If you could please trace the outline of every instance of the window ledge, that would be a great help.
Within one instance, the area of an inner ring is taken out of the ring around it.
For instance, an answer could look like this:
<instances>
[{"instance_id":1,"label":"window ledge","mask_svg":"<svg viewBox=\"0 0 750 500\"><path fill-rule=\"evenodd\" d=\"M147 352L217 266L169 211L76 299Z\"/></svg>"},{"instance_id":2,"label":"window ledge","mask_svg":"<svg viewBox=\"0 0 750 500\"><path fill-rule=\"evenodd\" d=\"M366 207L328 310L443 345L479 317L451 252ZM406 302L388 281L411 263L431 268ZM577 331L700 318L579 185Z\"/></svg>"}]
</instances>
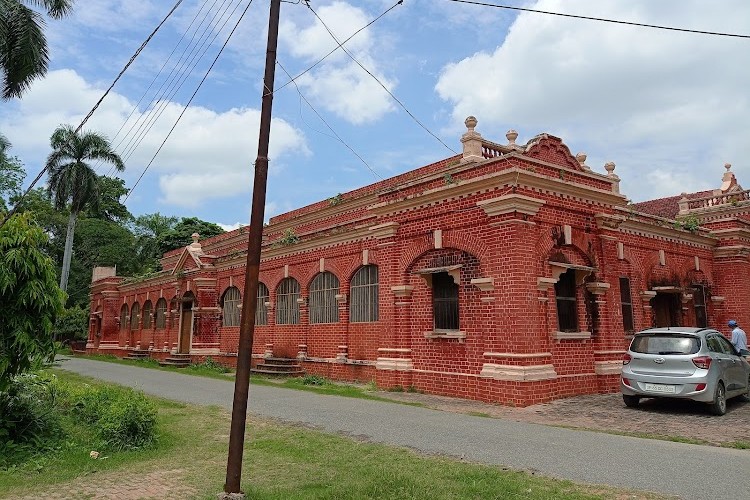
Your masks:
<instances>
[{"instance_id":1,"label":"window ledge","mask_svg":"<svg viewBox=\"0 0 750 500\"><path fill-rule=\"evenodd\" d=\"M591 332L586 331L574 332L563 332L557 331L553 333L553 338L556 340L587 340L591 338Z\"/></svg>"},{"instance_id":2,"label":"window ledge","mask_svg":"<svg viewBox=\"0 0 750 500\"><path fill-rule=\"evenodd\" d=\"M466 336L466 332L455 330L436 330L432 331L424 332L425 338L430 340L437 339L457 339L459 343L463 343Z\"/></svg>"}]
</instances>

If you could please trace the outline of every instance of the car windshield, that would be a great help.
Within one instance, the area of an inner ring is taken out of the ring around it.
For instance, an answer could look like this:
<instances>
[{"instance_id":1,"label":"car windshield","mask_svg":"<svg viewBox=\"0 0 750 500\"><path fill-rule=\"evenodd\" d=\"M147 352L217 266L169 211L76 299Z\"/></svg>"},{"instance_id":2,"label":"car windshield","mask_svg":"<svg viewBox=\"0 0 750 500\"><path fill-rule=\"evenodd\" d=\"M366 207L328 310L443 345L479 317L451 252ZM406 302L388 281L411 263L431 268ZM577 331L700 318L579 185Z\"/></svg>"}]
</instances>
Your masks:
<instances>
[{"instance_id":1,"label":"car windshield","mask_svg":"<svg viewBox=\"0 0 750 500\"><path fill-rule=\"evenodd\" d=\"M639 353L666 355L673 354L678 355L698 353L700 347L700 341L697 337L684 335L670 334L646 334L635 336L631 344L631 351Z\"/></svg>"}]
</instances>

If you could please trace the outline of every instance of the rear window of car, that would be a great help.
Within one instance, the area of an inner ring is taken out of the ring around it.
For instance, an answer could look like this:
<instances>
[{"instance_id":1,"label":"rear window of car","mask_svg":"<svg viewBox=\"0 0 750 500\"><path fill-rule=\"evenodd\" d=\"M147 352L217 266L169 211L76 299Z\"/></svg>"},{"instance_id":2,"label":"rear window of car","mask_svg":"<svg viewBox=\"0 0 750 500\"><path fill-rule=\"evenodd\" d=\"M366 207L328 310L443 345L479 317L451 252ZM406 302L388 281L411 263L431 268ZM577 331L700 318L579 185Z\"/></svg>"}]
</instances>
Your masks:
<instances>
[{"instance_id":1,"label":"rear window of car","mask_svg":"<svg viewBox=\"0 0 750 500\"><path fill-rule=\"evenodd\" d=\"M676 355L693 354L698 352L700 348L700 342L699 338L692 336L669 334L648 334L646 335L637 335L633 338L630 349L634 352L648 354L654 354L667 355L672 354Z\"/></svg>"}]
</instances>

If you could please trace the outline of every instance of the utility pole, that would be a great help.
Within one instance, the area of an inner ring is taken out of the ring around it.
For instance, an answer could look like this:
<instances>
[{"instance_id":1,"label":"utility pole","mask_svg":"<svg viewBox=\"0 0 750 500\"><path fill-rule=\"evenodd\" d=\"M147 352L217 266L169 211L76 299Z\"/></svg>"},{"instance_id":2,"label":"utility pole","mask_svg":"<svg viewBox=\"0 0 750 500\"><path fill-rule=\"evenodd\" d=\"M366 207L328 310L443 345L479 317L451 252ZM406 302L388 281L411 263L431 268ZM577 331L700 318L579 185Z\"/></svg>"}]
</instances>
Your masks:
<instances>
[{"instance_id":1,"label":"utility pole","mask_svg":"<svg viewBox=\"0 0 750 500\"><path fill-rule=\"evenodd\" d=\"M268 168L268 157L276 58L281 0L271 0L261 113L258 154L255 165L251 218L249 233L244 292L242 304L238 354L226 476L223 494L219 494L219 499L234 500L245 499L244 494L240 488L242 468L253 338L257 305L258 285Z\"/></svg>"}]
</instances>

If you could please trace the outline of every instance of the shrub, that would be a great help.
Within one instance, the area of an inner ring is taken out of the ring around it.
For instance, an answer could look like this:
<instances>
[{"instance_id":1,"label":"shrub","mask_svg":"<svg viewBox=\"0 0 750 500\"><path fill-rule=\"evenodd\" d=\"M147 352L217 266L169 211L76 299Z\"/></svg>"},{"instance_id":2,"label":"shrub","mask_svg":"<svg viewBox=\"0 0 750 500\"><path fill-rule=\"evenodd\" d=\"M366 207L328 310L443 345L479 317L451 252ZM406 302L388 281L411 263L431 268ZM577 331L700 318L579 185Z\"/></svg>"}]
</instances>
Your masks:
<instances>
[{"instance_id":1,"label":"shrub","mask_svg":"<svg viewBox=\"0 0 750 500\"><path fill-rule=\"evenodd\" d=\"M206 370L215 372L220 373L226 373L230 372L230 369L223 365L217 362L211 357L207 356L202 363L189 365L187 369L202 371Z\"/></svg>"},{"instance_id":2,"label":"shrub","mask_svg":"<svg viewBox=\"0 0 750 500\"><path fill-rule=\"evenodd\" d=\"M0 392L0 467L5 467L29 455L47 450L56 442L54 438L60 427L60 415L57 407L58 399L58 390L55 378L46 378L33 374L25 374L14 377L8 385L6 391Z\"/></svg>"},{"instance_id":3,"label":"shrub","mask_svg":"<svg viewBox=\"0 0 750 500\"><path fill-rule=\"evenodd\" d=\"M110 405L106 408L98 422L99 435L106 444L115 450L132 449L146 447L154 442L156 434L156 407L141 392L129 391L131 393L110 401Z\"/></svg>"},{"instance_id":4,"label":"shrub","mask_svg":"<svg viewBox=\"0 0 750 500\"><path fill-rule=\"evenodd\" d=\"M326 385L327 381L324 377L317 375L305 375L301 381L303 385L307 385L320 386Z\"/></svg>"},{"instance_id":5,"label":"shrub","mask_svg":"<svg viewBox=\"0 0 750 500\"><path fill-rule=\"evenodd\" d=\"M53 329L53 335L56 340L64 343L76 340L87 340L88 336L89 316L88 308L84 309L77 305L64 310L56 319Z\"/></svg>"},{"instance_id":6,"label":"shrub","mask_svg":"<svg viewBox=\"0 0 750 500\"><path fill-rule=\"evenodd\" d=\"M116 450L133 449L145 447L154 442L156 434L156 407L140 392L129 389L111 386L86 387L74 396L74 411L81 420L94 425L99 437L106 446Z\"/></svg>"}]
</instances>

